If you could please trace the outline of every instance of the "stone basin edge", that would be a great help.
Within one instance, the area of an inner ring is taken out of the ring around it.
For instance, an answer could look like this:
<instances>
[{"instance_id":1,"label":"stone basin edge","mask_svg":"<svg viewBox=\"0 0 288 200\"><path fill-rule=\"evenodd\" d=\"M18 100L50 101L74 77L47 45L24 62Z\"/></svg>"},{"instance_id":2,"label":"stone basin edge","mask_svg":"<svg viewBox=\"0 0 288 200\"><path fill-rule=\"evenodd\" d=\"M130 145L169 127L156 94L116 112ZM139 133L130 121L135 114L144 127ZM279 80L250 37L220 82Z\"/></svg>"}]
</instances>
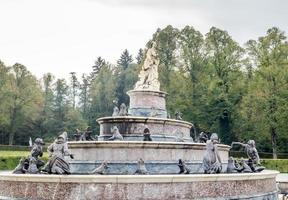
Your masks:
<instances>
[{"instance_id":1,"label":"stone basin edge","mask_svg":"<svg viewBox=\"0 0 288 200\"><path fill-rule=\"evenodd\" d=\"M275 179L278 173L280 172L272 170L265 170L260 173L246 173L224 174L199 174L177 175L56 175L34 174L13 174L10 172L5 172L0 174L0 181L28 182L43 182L47 183L52 182L67 183L114 183L118 184L125 183L164 183L203 182L211 181L215 182L222 181L231 181L252 180L271 179L271 178Z\"/></svg>"}]
</instances>

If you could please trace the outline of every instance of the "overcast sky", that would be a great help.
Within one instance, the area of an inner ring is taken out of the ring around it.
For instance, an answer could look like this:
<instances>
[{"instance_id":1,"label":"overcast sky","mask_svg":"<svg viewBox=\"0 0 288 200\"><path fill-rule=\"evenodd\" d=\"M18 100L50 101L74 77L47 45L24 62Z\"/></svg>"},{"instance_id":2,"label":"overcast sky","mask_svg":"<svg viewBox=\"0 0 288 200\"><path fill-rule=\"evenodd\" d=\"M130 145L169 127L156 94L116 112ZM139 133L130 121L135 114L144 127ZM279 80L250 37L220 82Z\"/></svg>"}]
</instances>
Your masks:
<instances>
[{"instance_id":1,"label":"overcast sky","mask_svg":"<svg viewBox=\"0 0 288 200\"><path fill-rule=\"evenodd\" d=\"M96 57L101 56L114 64L126 47L135 57L139 48L143 48L158 27L163 28L170 24L175 27L182 28L186 25L193 26L204 34L213 26L226 30L241 45L249 39L254 39L265 34L266 30L272 26L276 26L288 33L288 1L284 0L0 0L0 59L7 65L11 65L17 62L23 64L34 74L39 78L45 73L51 72L58 78L68 78L69 72L74 71L78 73L89 73Z\"/></svg>"}]
</instances>

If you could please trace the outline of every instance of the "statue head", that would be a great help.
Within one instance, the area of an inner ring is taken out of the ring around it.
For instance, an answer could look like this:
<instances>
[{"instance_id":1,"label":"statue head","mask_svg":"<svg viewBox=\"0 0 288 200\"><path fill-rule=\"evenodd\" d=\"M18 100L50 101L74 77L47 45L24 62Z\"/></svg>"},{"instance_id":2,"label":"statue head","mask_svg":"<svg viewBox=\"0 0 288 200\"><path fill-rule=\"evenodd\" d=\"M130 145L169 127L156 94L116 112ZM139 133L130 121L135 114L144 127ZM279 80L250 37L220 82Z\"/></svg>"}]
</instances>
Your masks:
<instances>
[{"instance_id":1,"label":"statue head","mask_svg":"<svg viewBox=\"0 0 288 200\"><path fill-rule=\"evenodd\" d=\"M255 147L255 141L253 140L249 140L247 143L249 146L254 147Z\"/></svg>"},{"instance_id":2,"label":"statue head","mask_svg":"<svg viewBox=\"0 0 288 200\"><path fill-rule=\"evenodd\" d=\"M210 136L210 140L214 143L219 143L219 139L217 133L212 133L211 138Z\"/></svg>"},{"instance_id":3,"label":"statue head","mask_svg":"<svg viewBox=\"0 0 288 200\"><path fill-rule=\"evenodd\" d=\"M45 145L45 144L41 138L36 138L35 140L35 144L40 145Z\"/></svg>"},{"instance_id":4,"label":"statue head","mask_svg":"<svg viewBox=\"0 0 288 200\"><path fill-rule=\"evenodd\" d=\"M56 140L57 143L63 143L67 141L67 132L64 131L62 134L58 135L57 139Z\"/></svg>"}]
</instances>

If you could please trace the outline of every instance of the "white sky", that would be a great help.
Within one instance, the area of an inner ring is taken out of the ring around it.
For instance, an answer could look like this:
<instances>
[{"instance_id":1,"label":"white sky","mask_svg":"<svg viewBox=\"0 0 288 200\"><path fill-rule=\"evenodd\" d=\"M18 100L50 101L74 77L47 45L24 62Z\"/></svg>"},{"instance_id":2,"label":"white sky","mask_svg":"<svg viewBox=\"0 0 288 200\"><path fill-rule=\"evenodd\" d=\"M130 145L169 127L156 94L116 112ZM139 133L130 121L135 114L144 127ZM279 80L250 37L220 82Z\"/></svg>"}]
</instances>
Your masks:
<instances>
[{"instance_id":1,"label":"white sky","mask_svg":"<svg viewBox=\"0 0 288 200\"><path fill-rule=\"evenodd\" d=\"M39 78L45 73L51 72L58 78L68 78L69 72L74 71L80 74L90 72L95 59L100 56L114 64L126 47L135 58L139 48L143 48L158 27L163 28L170 24L175 27L182 28L186 25L191 25L205 34L213 26L226 30L238 42L242 44L248 40L263 36L268 28L276 26L284 31L288 32L288 1L283 0L157 0L0 0L0 59L7 65L11 65L17 62L23 64L34 74Z\"/></svg>"}]
</instances>

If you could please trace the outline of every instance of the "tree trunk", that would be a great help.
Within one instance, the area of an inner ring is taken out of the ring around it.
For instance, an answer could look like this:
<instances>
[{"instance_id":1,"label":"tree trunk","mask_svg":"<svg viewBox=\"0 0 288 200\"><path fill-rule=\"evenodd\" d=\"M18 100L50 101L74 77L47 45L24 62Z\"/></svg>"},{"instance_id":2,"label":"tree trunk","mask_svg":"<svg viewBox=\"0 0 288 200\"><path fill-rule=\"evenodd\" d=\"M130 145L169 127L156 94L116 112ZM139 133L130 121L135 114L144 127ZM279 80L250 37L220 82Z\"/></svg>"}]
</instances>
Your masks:
<instances>
[{"instance_id":1,"label":"tree trunk","mask_svg":"<svg viewBox=\"0 0 288 200\"><path fill-rule=\"evenodd\" d=\"M277 145L276 138L277 140L276 136L277 136L276 132L276 128L272 127L271 128L272 145L273 159L277 159Z\"/></svg>"}]
</instances>

